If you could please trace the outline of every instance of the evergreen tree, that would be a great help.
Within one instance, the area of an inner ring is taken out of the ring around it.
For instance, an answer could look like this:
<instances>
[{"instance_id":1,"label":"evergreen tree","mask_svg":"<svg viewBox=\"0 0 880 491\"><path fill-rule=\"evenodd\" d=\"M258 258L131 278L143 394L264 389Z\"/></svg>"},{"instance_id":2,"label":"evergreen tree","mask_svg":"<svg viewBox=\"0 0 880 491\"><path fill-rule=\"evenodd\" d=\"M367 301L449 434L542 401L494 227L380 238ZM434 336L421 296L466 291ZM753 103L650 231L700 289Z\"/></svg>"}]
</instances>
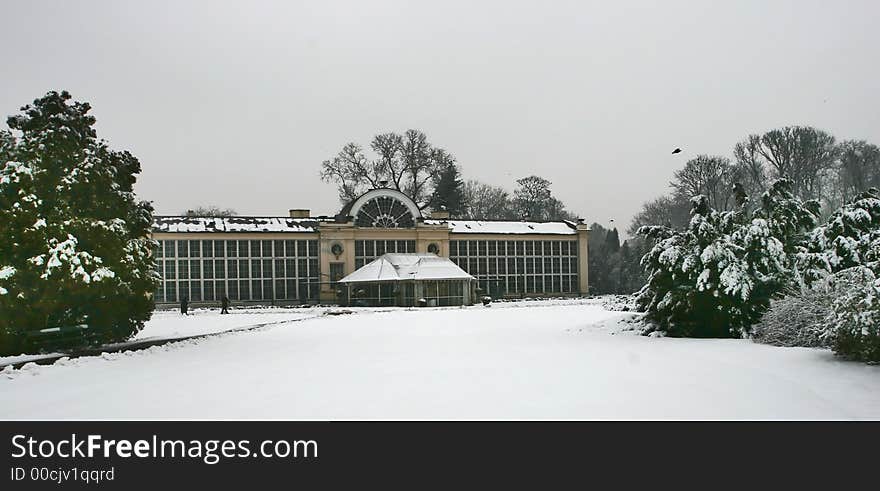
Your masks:
<instances>
[{"instance_id":1,"label":"evergreen tree","mask_svg":"<svg viewBox=\"0 0 880 491\"><path fill-rule=\"evenodd\" d=\"M768 307L771 299L791 282L794 253L800 245L803 229L814 225L816 217L816 203L803 203L792 195L790 182L784 179L775 182L762 198L762 206L750 216L746 200L739 200L742 204L738 210L721 212L711 209L705 195L692 198L692 217L687 229L679 232L664 226L642 227L639 232L655 242L652 248L641 261L648 273L648 282L640 293L638 301L648 320L654 322L659 330L678 336L711 337L736 337L748 331Z\"/></svg>"},{"instance_id":2,"label":"evergreen tree","mask_svg":"<svg viewBox=\"0 0 880 491\"><path fill-rule=\"evenodd\" d=\"M152 294L158 283L150 248L154 243L149 237L152 220L152 205L137 201L132 188L141 165L130 153L113 151L96 134L89 103L71 102L68 92L50 92L7 120L9 127L20 135L12 140L5 139L0 172L0 246L0 353L9 354L27 348L27 333L46 328L86 324L98 342L122 341L136 332L150 316L153 307Z\"/></svg>"},{"instance_id":3,"label":"evergreen tree","mask_svg":"<svg viewBox=\"0 0 880 491\"><path fill-rule=\"evenodd\" d=\"M618 252L620 248L619 234L616 228L615 228L607 232L605 239L605 250L610 254L614 254Z\"/></svg>"},{"instance_id":4,"label":"evergreen tree","mask_svg":"<svg viewBox=\"0 0 880 491\"><path fill-rule=\"evenodd\" d=\"M434 186L434 190L430 202L430 206L432 210L444 210L450 213L450 216L455 217L460 216L466 207L464 201L464 182L461 178L459 170L457 166L454 162L450 162L439 171Z\"/></svg>"},{"instance_id":5,"label":"evergreen tree","mask_svg":"<svg viewBox=\"0 0 880 491\"><path fill-rule=\"evenodd\" d=\"M865 266L880 276L880 192L874 187L854 197L851 201L831 215L826 223L812 231L805 248L798 256L798 264L803 273L805 283L810 284L831 274L857 266Z\"/></svg>"}]
</instances>

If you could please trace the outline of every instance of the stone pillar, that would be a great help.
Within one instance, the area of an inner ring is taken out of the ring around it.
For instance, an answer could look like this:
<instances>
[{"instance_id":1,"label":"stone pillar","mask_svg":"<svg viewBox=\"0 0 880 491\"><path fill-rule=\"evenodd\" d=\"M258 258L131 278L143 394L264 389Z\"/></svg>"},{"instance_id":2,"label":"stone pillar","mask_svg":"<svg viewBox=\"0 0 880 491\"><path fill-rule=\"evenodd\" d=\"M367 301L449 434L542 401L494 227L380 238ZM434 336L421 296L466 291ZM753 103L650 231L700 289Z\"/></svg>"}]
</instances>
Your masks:
<instances>
[{"instance_id":1,"label":"stone pillar","mask_svg":"<svg viewBox=\"0 0 880 491\"><path fill-rule=\"evenodd\" d=\"M582 294L589 294L589 268L588 264L589 244L589 226L583 223L577 223L577 232L578 238L577 242L578 250L578 291Z\"/></svg>"}]
</instances>

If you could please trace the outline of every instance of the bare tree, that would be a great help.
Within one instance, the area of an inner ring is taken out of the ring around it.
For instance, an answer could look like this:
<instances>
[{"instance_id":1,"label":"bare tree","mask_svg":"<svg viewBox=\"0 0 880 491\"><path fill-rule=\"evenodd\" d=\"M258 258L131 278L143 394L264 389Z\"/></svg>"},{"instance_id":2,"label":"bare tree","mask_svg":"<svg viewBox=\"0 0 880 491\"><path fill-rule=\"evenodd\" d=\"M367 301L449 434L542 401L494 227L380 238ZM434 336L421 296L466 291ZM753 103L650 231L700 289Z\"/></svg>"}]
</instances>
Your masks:
<instances>
[{"instance_id":1,"label":"bare tree","mask_svg":"<svg viewBox=\"0 0 880 491\"><path fill-rule=\"evenodd\" d=\"M326 182L332 182L337 184L340 201L345 203L355 199L368 190L386 186L404 193L415 201L421 210L428 206L434 181L438 178L440 170L444 169L454 162L454 157L443 149L432 146L421 131L410 129L402 135L391 133L376 135L371 142L370 147L376 155L373 159L369 158L357 143L347 143L336 156L322 163L321 178Z\"/></svg>"},{"instance_id":2,"label":"bare tree","mask_svg":"<svg viewBox=\"0 0 880 491\"><path fill-rule=\"evenodd\" d=\"M465 217L474 220L495 220L514 219L518 218L508 192L501 187L489 185L475 180L467 180L464 185Z\"/></svg>"},{"instance_id":3,"label":"bare tree","mask_svg":"<svg viewBox=\"0 0 880 491\"><path fill-rule=\"evenodd\" d=\"M740 150L735 149L738 160L743 157L742 161L748 163L750 158L760 160L769 177L773 179L785 177L792 181L792 193L803 199L825 199L823 186L834 167L836 154L835 138L822 130L806 126L789 126L772 130L760 135L751 135L737 146Z\"/></svg>"},{"instance_id":4,"label":"bare tree","mask_svg":"<svg viewBox=\"0 0 880 491\"><path fill-rule=\"evenodd\" d=\"M643 204L641 211L634 216L627 230L629 234L635 236L637 231L641 226L656 225L661 225L677 229L681 229L688 224L690 207L690 201L678 195L669 195L660 197Z\"/></svg>"},{"instance_id":5,"label":"bare tree","mask_svg":"<svg viewBox=\"0 0 880 491\"><path fill-rule=\"evenodd\" d=\"M749 196L756 197L762 195L766 188L768 177L763 158L758 151L760 144L760 138L753 135L742 142L736 144L734 148L734 154L735 162L733 172L735 176L735 180L743 186L744 190Z\"/></svg>"},{"instance_id":6,"label":"bare tree","mask_svg":"<svg viewBox=\"0 0 880 491\"><path fill-rule=\"evenodd\" d=\"M838 155L839 161L838 168L840 199L838 204L842 204L857 194L872 187L880 187L880 148L865 141L848 140L840 143L838 147Z\"/></svg>"},{"instance_id":7,"label":"bare tree","mask_svg":"<svg viewBox=\"0 0 880 491\"><path fill-rule=\"evenodd\" d=\"M683 168L674 173L674 179L670 184L676 194L681 198L686 200L698 195L705 195L709 200L709 205L716 209L731 209L735 204L733 197L733 189L734 181L737 176L733 166L727 157L700 155L688 161Z\"/></svg>"},{"instance_id":8,"label":"bare tree","mask_svg":"<svg viewBox=\"0 0 880 491\"><path fill-rule=\"evenodd\" d=\"M516 180L518 187L514 193L514 203L520 215L525 218L532 220L541 220L545 214L545 209L546 205L552 197L550 189L551 182L549 180L533 175Z\"/></svg>"},{"instance_id":9,"label":"bare tree","mask_svg":"<svg viewBox=\"0 0 880 491\"><path fill-rule=\"evenodd\" d=\"M196 208L188 210L184 213L185 216L192 217L204 216L207 217L225 217L236 216L237 212L233 209L222 209L216 206L200 206Z\"/></svg>"}]
</instances>

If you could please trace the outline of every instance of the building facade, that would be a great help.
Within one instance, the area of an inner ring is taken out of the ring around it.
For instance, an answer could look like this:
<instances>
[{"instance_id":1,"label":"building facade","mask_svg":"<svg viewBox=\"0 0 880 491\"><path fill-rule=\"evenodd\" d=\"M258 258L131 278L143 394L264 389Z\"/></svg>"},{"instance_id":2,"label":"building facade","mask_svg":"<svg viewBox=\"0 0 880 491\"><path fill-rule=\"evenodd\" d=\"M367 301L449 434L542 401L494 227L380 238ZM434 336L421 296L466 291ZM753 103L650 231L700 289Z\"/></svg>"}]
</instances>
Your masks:
<instances>
[{"instance_id":1,"label":"building facade","mask_svg":"<svg viewBox=\"0 0 880 491\"><path fill-rule=\"evenodd\" d=\"M580 222L476 221L450 219L437 213L425 218L415 203L404 194L392 189L373 189L348 204L335 216L310 217L307 210L290 210L290 217L200 217L156 216L152 237L160 244L155 252L162 282L155 296L157 304L176 303L185 297L193 304L219 302L225 295L234 303L287 305L311 303L335 303L341 301L339 280L386 253L429 253L448 258L475 278L480 292L495 297L582 295L588 293L588 227Z\"/></svg>"}]
</instances>

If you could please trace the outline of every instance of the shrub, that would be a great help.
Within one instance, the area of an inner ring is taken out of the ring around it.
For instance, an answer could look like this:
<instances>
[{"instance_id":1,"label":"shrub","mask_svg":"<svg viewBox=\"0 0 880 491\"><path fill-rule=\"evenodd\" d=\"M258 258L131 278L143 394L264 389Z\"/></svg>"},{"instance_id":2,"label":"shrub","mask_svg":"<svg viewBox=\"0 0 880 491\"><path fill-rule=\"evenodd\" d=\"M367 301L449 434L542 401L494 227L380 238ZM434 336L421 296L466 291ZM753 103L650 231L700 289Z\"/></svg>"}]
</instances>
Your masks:
<instances>
[{"instance_id":1,"label":"shrub","mask_svg":"<svg viewBox=\"0 0 880 491\"><path fill-rule=\"evenodd\" d=\"M749 332L770 305L770 301L791 284L793 256L803 239L801 233L814 225L819 206L814 202L802 202L791 194L789 181L781 178L762 196L760 208L748 214L744 196L737 211L718 211L711 209L705 196L692 198L692 217L686 230L677 231L664 227L641 227L638 232L653 242L653 246L641 261L648 274L648 282L638 294L639 309L646 312L645 319L653 324L647 331L657 330L673 336L698 337L739 337Z\"/></svg>"},{"instance_id":2,"label":"shrub","mask_svg":"<svg viewBox=\"0 0 880 491\"><path fill-rule=\"evenodd\" d=\"M873 363L880 363L880 281L871 270L865 267L856 267L841 273L849 275L850 286L834 301L829 336L835 353L845 358Z\"/></svg>"},{"instance_id":3,"label":"shrub","mask_svg":"<svg viewBox=\"0 0 880 491\"><path fill-rule=\"evenodd\" d=\"M832 313L835 295L833 286L829 281L772 301L769 309L754 327L752 337L753 341L777 346L830 347L831 342L826 336L829 315Z\"/></svg>"}]
</instances>

